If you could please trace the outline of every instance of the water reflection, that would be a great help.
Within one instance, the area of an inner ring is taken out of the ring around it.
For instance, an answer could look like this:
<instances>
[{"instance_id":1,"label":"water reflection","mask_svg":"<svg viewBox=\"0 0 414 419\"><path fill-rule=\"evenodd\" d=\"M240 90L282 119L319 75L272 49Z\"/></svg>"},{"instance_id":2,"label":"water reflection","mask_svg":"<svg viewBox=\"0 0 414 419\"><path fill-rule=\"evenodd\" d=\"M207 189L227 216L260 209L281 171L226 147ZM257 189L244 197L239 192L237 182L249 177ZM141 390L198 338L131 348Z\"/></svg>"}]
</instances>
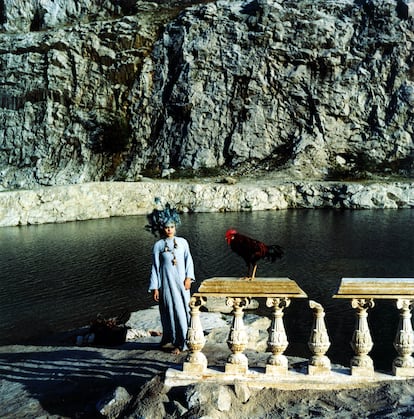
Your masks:
<instances>
[{"instance_id":1,"label":"water reflection","mask_svg":"<svg viewBox=\"0 0 414 419\"><path fill-rule=\"evenodd\" d=\"M133 311L153 305L147 290L152 245L156 239L144 229L146 217L125 217L63 224L1 228L0 285L0 343L21 341L43 334L88 324L99 312L105 315L115 315L125 310ZM414 277L414 238L412 210L345 211L325 210L289 210L273 212L206 214L185 214L178 232L189 240L196 265L196 273L198 281L215 276L243 276L246 270L242 259L230 251L224 240L224 232L230 227L268 243L282 245L286 252L285 257L274 264L259 262L257 276L286 276L296 281L311 298L321 303L325 309L328 329L333 346L328 354L340 363L351 354L349 343L354 323L354 313L348 301L331 299L342 277ZM379 302L372 311L369 319L377 325L372 331L375 344L372 354L380 360L395 354L392 344L399 315L393 306L384 310L380 307L391 303ZM312 314L305 301L292 303L286 312L285 319L290 345L287 352L296 355L308 356L307 341L309 337ZM383 350L376 343L386 339L391 340Z\"/></svg>"}]
</instances>

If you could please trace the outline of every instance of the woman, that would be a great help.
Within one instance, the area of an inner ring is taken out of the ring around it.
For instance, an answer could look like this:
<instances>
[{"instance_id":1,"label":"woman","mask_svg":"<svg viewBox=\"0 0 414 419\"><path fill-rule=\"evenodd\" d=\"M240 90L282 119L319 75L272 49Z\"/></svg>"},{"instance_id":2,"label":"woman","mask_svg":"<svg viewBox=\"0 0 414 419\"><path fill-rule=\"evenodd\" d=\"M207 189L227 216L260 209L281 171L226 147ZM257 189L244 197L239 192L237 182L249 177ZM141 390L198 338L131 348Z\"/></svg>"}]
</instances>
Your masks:
<instances>
[{"instance_id":1,"label":"woman","mask_svg":"<svg viewBox=\"0 0 414 419\"><path fill-rule=\"evenodd\" d=\"M181 237L176 237L177 213L174 217L170 217L162 222L160 230L162 238L156 242L153 248L152 265L149 289L153 294L153 298L159 305L160 314L163 331L163 336L161 342L162 347L172 344L172 354L179 354L182 350L186 350L186 338L188 326L190 318L189 308L190 292L191 284L194 280L194 265L187 240Z\"/></svg>"}]
</instances>

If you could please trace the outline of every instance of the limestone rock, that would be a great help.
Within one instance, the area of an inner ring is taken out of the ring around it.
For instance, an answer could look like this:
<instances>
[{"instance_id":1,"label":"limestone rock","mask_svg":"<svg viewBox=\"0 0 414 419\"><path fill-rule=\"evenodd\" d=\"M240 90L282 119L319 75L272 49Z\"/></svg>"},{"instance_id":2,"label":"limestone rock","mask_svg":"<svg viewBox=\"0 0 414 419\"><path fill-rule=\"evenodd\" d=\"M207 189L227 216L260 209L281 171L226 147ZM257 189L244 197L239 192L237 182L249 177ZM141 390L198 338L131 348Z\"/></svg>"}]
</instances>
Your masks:
<instances>
[{"instance_id":1,"label":"limestone rock","mask_svg":"<svg viewBox=\"0 0 414 419\"><path fill-rule=\"evenodd\" d=\"M208 298L206 302L205 307L208 311L212 313L216 312L225 313L231 313L233 309L232 307L227 305L226 302L226 298L214 297L208 297ZM245 309L246 310L253 310L258 308L259 304L257 300L253 299L251 299L248 305Z\"/></svg>"},{"instance_id":2,"label":"limestone rock","mask_svg":"<svg viewBox=\"0 0 414 419\"><path fill-rule=\"evenodd\" d=\"M290 208L339 208L360 209L393 208L414 208L414 184L409 182L332 183L318 182L285 182L239 183L235 185L222 185L201 183L169 182L148 182L142 181L137 183L133 182L101 182L4 192L0 192L0 226L11 226L32 224L53 223L131 215L146 215L152 211L155 197L160 196L183 212L216 212L237 211L282 210Z\"/></svg>"},{"instance_id":3,"label":"limestone rock","mask_svg":"<svg viewBox=\"0 0 414 419\"><path fill-rule=\"evenodd\" d=\"M164 385L160 376L155 376L143 385L140 391L131 402L127 412L135 412L131 415L124 416L126 417L138 417L142 418L159 417L166 417L166 411L165 406L169 403L169 399L166 393L168 390Z\"/></svg>"},{"instance_id":4,"label":"limestone rock","mask_svg":"<svg viewBox=\"0 0 414 419\"><path fill-rule=\"evenodd\" d=\"M373 174L413 176L413 118L414 90L412 58L414 41L412 1L381 0L345 1L304 0L292 2L261 0L174 1L48 0L3 0L0 4L0 190L31 189L40 186L121 180L135 181L148 174L157 176L167 173L178 177L187 170L223 169L244 174L261 169L285 179L369 179ZM264 197L255 198L253 192L242 202L243 211L255 207ZM371 197L381 205L390 205L399 195L384 197L379 194ZM328 197L318 194L309 198L309 205L321 205ZM276 205L280 197L268 194L269 207ZM203 211L205 199L196 206Z\"/></svg>"},{"instance_id":5,"label":"limestone rock","mask_svg":"<svg viewBox=\"0 0 414 419\"><path fill-rule=\"evenodd\" d=\"M206 407L221 412L228 412L231 408L234 395L231 391L228 386L220 386L204 383L200 383L188 387L186 391L186 396L189 409L197 409L202 412ZM211 415L208 411L204 414Z\"/></svg>"},{"instance_id":6,"label":"limestone rock","mask_svg":"<svg viewBox=\"0 0 414 419\"><path fill-rule=\"evenodd\" d=\"M244 383L238 382L236 382L234 386L234 390L237 397L242 403L246 403L249 399L251 395L252 391L249 387L249 386Z\"/></svg>"},{"instance_id":7,"label":"limestone rock","mask_svg":"<svg viewBox=\"0 0 414 419\"><path fill-rule=\"evenodd\" d=\"M99 413L105 418L111 419L115 419L121 417L121 413L126 407L131 399L131 397L125 388L121 387L118 387L109 393L103 398L98 402L96 406Z\"/></svg>"}]
</instances>

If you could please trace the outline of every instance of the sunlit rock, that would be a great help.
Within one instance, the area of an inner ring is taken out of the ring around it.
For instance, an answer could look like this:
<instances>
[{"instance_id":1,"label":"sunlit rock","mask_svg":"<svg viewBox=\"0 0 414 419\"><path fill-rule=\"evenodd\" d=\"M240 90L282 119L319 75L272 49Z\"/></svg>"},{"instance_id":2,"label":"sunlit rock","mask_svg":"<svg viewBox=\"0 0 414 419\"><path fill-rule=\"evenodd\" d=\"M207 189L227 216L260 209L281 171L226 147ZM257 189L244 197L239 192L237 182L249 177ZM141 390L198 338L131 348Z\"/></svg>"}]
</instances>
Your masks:
<instances>
[{"instance_id":1,"label":"sunlit rock","mask_svg":"<svg viewBox=\"0 0 414 419\"><path fill-rule=\"evenodd\" d=\"M143 175L161 176L163 169L175 170L174 176L185 170L224 169L242 174L260 169L288 180L370 179L373 174L409 177L413 175L413 90L411 58L413 53L413 1L375 0L370 2L306 0L291 2L259 0L252 1L170 2L91 0L4 0L0 5L0 69L0 190L31 189L39 186L77 184L101 181L137 181ZM265 205L265 197L245 197L243 209L248 210L259 205L264 209L287 205L272 196ZM222 205L215 205L213 209L224 211L235 205L229 192ZM319 194L309 198L309 205L321 205L326 199ZM374 200L389 206L394 199L378 196ZM201 201L196 207L205 209Z\"/></svg>"}]
</instances>

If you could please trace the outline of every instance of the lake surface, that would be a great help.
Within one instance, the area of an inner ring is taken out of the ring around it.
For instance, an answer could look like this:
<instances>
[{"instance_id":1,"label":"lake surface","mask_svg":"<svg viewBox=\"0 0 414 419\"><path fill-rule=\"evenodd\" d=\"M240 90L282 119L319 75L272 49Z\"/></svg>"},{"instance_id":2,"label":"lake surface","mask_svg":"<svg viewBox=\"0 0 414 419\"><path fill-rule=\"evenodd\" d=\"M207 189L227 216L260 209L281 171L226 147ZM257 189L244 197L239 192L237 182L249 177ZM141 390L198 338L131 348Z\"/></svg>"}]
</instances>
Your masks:
<instances>
[{"instance_id":1,"label":"lake surface","mask_svg":"<svg viewBox=\"0 0 414 419\"><path fill-rule=\"evenodd\" d=\"M34 226L6 227L0 228L0 344L27 342L41 336L86 325L100 313L107 317L150 307L153 303L147 290L151 259L152 246L156 239L145 229L146 217L140 216ZM243 260L229 250L224 240L225 231L231 227L269 244L279 244L285 248L285 258L273 264L263 261L259 265L256 276L271 277L286 276L296 281L309 297L324 305L328 330L332 344L328 354L331 360L347 365L352 354L350 343L356 315L349 301L332 299L342 277L414 277L414 212L410 210L287 210L267 212L210 214L184 214L178 233L188 239L195 262L197 281L216 276L243 276L246 271ZM397 355L392 345L398 323L398 311L391 302L379 301L368 314L375 346L371 354L377 366L390 369L389 362ZM284 319L290 345L285 354L309 357L307 346L313 318L307 302L294 300L285 311ZM271 314L262 300L258 312L263 315Z\"/></svg>"}]
</instances>

